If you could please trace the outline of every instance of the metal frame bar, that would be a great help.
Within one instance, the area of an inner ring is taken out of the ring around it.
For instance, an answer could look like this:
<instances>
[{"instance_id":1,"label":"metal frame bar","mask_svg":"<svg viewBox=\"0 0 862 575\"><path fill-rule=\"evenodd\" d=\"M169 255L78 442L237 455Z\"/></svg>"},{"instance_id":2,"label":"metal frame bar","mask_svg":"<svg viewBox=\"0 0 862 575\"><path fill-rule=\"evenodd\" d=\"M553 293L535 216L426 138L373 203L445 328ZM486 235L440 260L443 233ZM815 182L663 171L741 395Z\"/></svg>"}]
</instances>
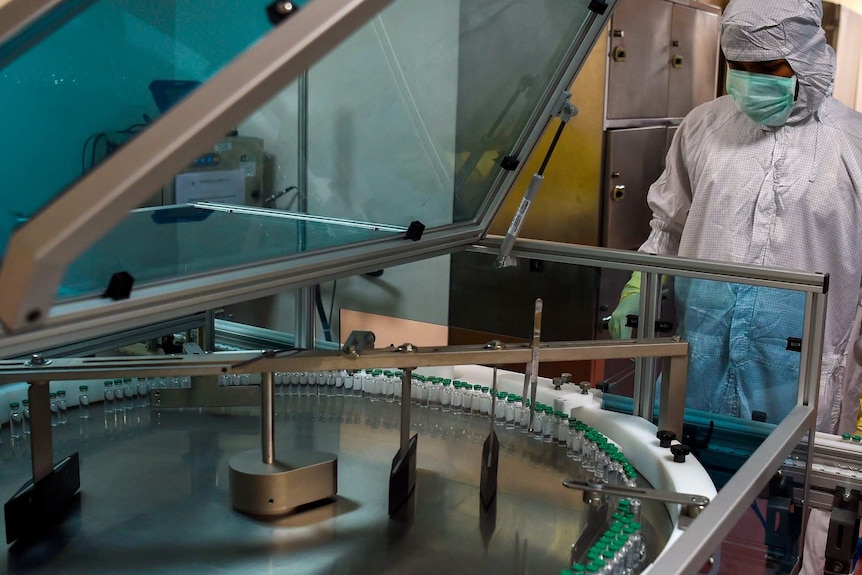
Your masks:
<instances>
[{"instance_id":1,"label":"metal frame bar","mask_svg":"<svg viewBox=\"0 0 862 575\"><path fill-rule=\"evenodd\" d=\"M237 57L213 78L177 105L116 153L112 158L87 174L12 235L0 273L0 319L7 328L18 330L41 325L49 315L58 286L66 267L162 185L167 174L179 173L204 148L220 139L232 128L388 4L392 0L315 0Z\"/></svg>"},{"instance_id":2,"label":"metal frame bar","mask_svg":"<svg viewBox=\"0 0 862 575\"><path fill-rule=\"evenodd\" d=\"M35 379L57 381L89 379L103 379L110 373L112 377L171 376L188 376L274 372L348 370L387 368L401 369L452 365L526 363L531 360L533 351L529 344L508 344L504 350L486 349L484 345L475 345L417 348L409 353L400 352L395 348L365 350L360 356L354 356L339 352L312 350L297 352L280 357L258 352L221 352L203 355L159 356L142 358L134 357L102 357L75 359L53 359L48 365L30 365L23 360L0 360L0 385ZM598 359L615 359L650 356L663 357L687 357L688 344L673 338L614 342L581 341L542 343L538 352L540 362L556 362Z\"/></svg>"},{"instance_id":3,"label":"metal frame bar","mask_svg":"<svg viewBox=\"0 0 862 575\"><path fill-rule=\"evenodd\" d=\"M656 334L655 323L658 318L661 294L661 276L651 272L641 274L641 290L639 304L638 338L653 339ZM655 399L655 383L656 365L655 358L640 358L635 360L634 414L647 420L652 421Z\"/></svg>"},{"instance_id":4,"label":"metal frame bar","mask_svg":"<svg viewBox=\"0 0 862 575\"><path fill-rule=\"evenodd\" d=\"M198 313L162 322L124 330L62 346L54 347L45 347L45 342L37 339L33 340L32 347L21 353L14 354L14 356L23 358L37 352L46 357L78 357L90 355L105 351L115 350L121 347L152 339L166 334L177 333L201 328L207 324L207 313ZM3 359L12 358L0 355ZM0 350L4 346L0 342Z\"/></svg>"},{"instance_id":5,"label":"metal frame bar","mask_svg":"<svg viewBox=\"0 0 862 575\"><path fill-rule=\"evenodd\" d=\"M682 575L696 572L703 566L780 466L784 460L814 423L816 418L816 412L811 406L797 406L766 439L698 517L689 526L678 540L651 566L652 572L664 575Z\"/></svg>"},{"instance_id":6,"label":"metal frame bar","mask_svg":"<svg viewBox=\"0 0 862 575\"><path fill-rule=\"evenodd\" d=\"M296 258L286 258L251 266L239 267L208 275L191 276L170 282L170 291L160 282L136 288L127 300L115 301L93 298L59 304L51 310L51 315L39 330L10 334L0 338L0 356L16 356L49 346L57 346L156 321L167 321L177 316L276 294L288 289L329 281L379 269L449 254L465 248L480 237L481 231L477 226L447 228L425 233L421 242L408 242L395 238L324 251L302 259L297 265L290 265Z\"/></svg>"},{"instance_id":7,"label":"metal frame bar","mask_svg":"<svg viewBox=\"0 0 862 575\"><path fill-rule=\"evenodd\" d=\"M828 290L828 276L818 273L796 272L762 267L642 253L633 251L584 246L539 240L518 239L511 253L518 258L533 259L569 264L630 271L634 268L643 272L675 276L683 276L701 279L731 282L807 292L824 293ZM503 236L491 235L468 249L475 253L496 254L502 244Z\"/></svg>"},{"instance_id":8,"label":"metal frame bar","mask_svg":"<svg viewBox=\"0 0 862 575\"><path fill-rule=\"evenodd\" d=\"M0 70L59 28L66 22L92 4L96 0L13 0L0 6ZM9 50L8 44L20 41L29 27L42 25L33 38L24 41L24 43ZM60 12L62 9L63 14L49 26L43 19L53 11Z\"/></svg>"}]
</instances>

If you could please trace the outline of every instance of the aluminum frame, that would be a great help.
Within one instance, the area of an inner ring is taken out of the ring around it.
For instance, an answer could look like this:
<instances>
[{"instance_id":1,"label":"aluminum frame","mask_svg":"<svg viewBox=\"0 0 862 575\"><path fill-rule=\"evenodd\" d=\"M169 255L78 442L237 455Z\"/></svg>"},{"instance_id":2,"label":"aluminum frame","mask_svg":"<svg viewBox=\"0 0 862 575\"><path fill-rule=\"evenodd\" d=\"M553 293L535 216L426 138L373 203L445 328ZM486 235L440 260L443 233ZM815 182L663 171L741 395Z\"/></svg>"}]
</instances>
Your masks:
<instances>
[{"instance_id":1,"label":"aluminum frame","mask_svg":"<svg viewBox=\"0 0 862 575\"><path fill-rule=\"evenodd\" d=\"M2 69L44 38L52 33L70 19L88 7L94 0L12 0L7 3L0 5L0 69ZM11 53L7 44L18 41L28 28L43 24L42 29L37 31L36 35L19 46L13 47ZM59 12L62 8L63 12L57 20L49 25L40 21L54 11Z\"/></svg>"}]
</instances>

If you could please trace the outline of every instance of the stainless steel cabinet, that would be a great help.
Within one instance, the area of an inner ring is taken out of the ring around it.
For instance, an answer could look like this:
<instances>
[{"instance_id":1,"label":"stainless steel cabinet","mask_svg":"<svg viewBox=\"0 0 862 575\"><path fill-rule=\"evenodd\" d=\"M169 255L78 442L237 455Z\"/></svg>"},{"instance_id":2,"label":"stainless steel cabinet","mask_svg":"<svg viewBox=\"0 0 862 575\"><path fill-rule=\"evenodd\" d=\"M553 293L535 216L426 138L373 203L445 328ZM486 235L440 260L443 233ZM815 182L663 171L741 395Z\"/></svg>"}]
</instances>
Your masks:
<instances>
[{"instance_id":1,"label":"stainless steel cabinet","mask_svg":"<svg viewBox=\"0 0 862 575\"><path fill-rule=\"evenodd\" d=\"M603 246L620 249L636 249L648 237L651 215L646 198L650 186L662 173L666 149L669 141L668 129L661 126L657 127L611 130L606 133L606 170L603 203Z\"/></svg>"},{"instance_id":2,"label":"stainless steel cabinet","mask_svg":"<svg viewBox=\"0 0 862 575\"><path fill-rule=\"evenodd\" d=\"M716 8L693 2L684 5L664 0L621 0L612 18L608 74L606 120L613 121L645 119L681 118L694 107L714 98L718 59L719 12Z\"/></svg>"}]
</instances>

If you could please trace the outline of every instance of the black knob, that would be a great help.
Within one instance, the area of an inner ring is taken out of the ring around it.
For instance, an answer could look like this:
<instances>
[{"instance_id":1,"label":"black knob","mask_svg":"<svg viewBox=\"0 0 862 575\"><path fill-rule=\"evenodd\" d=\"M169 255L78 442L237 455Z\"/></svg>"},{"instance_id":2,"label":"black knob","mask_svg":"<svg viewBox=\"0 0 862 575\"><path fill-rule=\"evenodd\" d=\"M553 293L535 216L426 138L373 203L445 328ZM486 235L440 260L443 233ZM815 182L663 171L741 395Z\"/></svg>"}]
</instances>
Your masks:
<instances>
[{"instance_id":1,"label":"black knob","mask_svg":"<svg viewBox=\"0 0 862 575\"><path fill-rule=\"evenodd\" d=\"M673 455L673 461L679 463L685 462L686 457L691 451L687 445L683 444L676 444L671 447L671 452Z\"/></svg>"},{"instance_id":2,"label":"black knob","mask_svg":"<svg viewBox=\"0 0 862 575\"><path fill-rule=\"evenodd\" d=\"M674 432L667 430L659 430L656 435L660 442L660 447L665 448L671 447L671 442L676 439L676 435Z\"/></svg>"}]
</instances>

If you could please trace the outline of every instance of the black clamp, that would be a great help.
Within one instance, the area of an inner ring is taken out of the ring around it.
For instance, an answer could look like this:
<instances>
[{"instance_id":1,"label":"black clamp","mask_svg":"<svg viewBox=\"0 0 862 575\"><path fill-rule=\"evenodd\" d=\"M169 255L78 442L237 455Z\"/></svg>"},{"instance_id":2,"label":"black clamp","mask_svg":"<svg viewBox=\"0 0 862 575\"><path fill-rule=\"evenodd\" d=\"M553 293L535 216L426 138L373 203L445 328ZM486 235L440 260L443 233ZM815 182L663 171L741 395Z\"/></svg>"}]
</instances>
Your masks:
<instances>
[{"instance_id":1,"label":"black clamp","mask_svg":"<svg viewBox=\"0 0 862 575\"><path fill-rule=\"evenodd\" d=\"M673 456L673 461L676 463L683 463L686 461L686 457L691 453L691 449L685 444L678 443L672 445L670 449Z\"/></svg>"},{"instance_id":2,"label":"black clamp","mask_svg":"<svg viewBox=\"0 0 862 575\"><path fill-rule=\"evenodd\" d=\"M677 438L675 432L667 430L659 430L656 435L659 440L660 447L665 448L670 448L673 440Z\"/></svg>"},{"instance_id":3,"label":"black clamp","mask_svg":"<svg viewBox=\"0 0 862 575\"><path fill-rule=\"evenodd\" d=\"M860 492L854 489L849 491L838 485L835 493L832 508L826 545L825 575L849 574L851 569L857 542L860 522L857 515L860 499Z\"/></svg>"},{"instance_id":4,"label":"black clamp","mask_svg":"<svg viewBox=\"0 0 862 575\"><path fill-rule=\"evenodd\" d=\"M299 7L297 2L286 0L275 0L265 7L268 18L273 25L278 25L298 11Z\"/></svg>"},{"instance_id":5,"label":"black clamp","mask_svg":"<svg viewBox=\"0 0 862 575\"><path fill-rule=\"evenodd\" d=\"M787 337L787 343L786 350L801 353L802 351L802 343L803 343L801 338L793 337Z\"/></svg>"},{"instance_id":6,"label":"black clamp","mask_svg":"<svg viewBox=\"0 0 862 575\"><path fill-rule=\"evenodd\" d=\"M606 13L608 6L605 2L598 0L591 0L588 8L595 13L602 15Z\"/></svg>"},{"instance_id":7,"label":"black clamp","mask_svg":"<svg viewBox=\"0 0 862 575\"><path fill-rule=\"evenodd\" d=\"M132 275L125 271L113 273L106 289L102 296L115 301L124 300L129 298L134 284L134 279Z\"/></svg>"},{"instance_id":8,"label":"black clamp","mask_svg":"<svg viewBox=\"0 0 862 575\"><path fill-rule=\"evenodd\" d=\"M422 236L426 226L419 221L414 221L410 223L410 224L405 234L405 239L416 241L420 240Z\"/></svg>"},{"instance_id":9,"label":"black clamp","mask_svg":"<svg viewBox=\"0 0 862 575\"><path fill-rule=\"evenodd\" d=\"M511 171L515 170L518 166L520 162L518 158L513 156L505 156L500 163L501 168L507 171Z\"/></svg>"}]
</instances>

